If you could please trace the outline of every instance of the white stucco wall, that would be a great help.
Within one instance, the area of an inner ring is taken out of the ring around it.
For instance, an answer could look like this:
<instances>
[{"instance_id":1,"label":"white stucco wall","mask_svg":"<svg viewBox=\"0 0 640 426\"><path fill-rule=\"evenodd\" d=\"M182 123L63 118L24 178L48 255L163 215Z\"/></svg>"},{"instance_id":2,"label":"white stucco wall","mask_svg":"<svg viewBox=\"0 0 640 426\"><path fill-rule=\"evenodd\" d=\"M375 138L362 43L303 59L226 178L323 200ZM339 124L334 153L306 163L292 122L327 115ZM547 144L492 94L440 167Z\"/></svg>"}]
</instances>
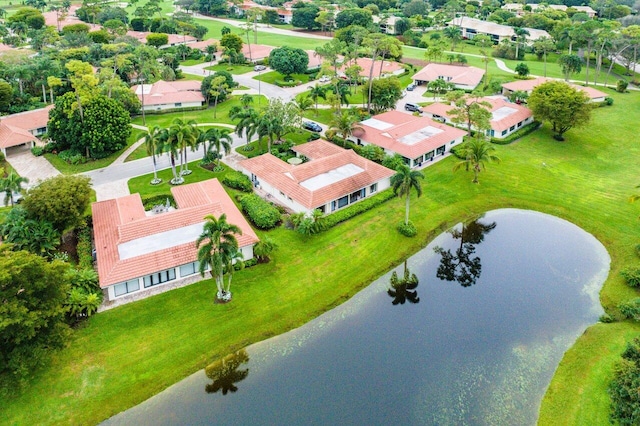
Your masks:
<instances>
[{"instance_id":1,"label":"white stucco wall","mask_svg":"<svg viewBox=\"0 0 640 426\"><path fill-rule=\"evenodd\" d=\"M173 109L187 108L196 107L201 107L204 102L186 102L180 104L182 105L177 107L175 103L168 104L150 105L145 105L144 108L145 111L155 111Z\"/></svg>"}]
</instances>

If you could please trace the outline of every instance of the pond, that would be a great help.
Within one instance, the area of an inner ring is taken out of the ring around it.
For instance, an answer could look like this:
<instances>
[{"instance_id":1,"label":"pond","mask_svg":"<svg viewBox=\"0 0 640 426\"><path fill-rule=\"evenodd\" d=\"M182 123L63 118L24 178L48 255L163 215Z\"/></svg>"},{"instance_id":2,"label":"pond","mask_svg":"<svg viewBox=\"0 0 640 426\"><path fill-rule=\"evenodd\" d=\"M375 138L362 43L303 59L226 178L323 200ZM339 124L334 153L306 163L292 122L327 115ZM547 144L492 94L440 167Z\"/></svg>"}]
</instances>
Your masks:
<instances>
[{"instance_id":1,"label":"pond","mask_svg":"<svg viewBox=\"0 0 640 426\"><path fill-rule=\"evenodd\" d=\"M540 401L564 352L602 313L598 293L609 271L609 255L597 240L573 224L551 216L524 210L500 209L444 233L398 268L383 276L342 305L299 328L230 355L133 408L109 419L105 424L168 425L174 424L259 425L306 424L501 425L508 424L535 425Z\"/></svg>"}]
</instances>

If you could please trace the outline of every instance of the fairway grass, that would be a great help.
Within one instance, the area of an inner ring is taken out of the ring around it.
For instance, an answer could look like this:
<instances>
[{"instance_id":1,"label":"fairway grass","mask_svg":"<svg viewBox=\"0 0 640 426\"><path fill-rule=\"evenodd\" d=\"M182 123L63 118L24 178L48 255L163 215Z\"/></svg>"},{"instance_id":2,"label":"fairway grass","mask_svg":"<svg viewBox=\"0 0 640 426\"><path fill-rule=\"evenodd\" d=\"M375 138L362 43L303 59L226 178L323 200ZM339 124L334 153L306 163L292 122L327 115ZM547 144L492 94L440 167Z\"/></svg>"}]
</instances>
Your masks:
<instances>
[{"instance_id":1,"label":"fairway grass","mask_svg":"<svg viewBox=\"0 0 640 426\"><path fill-rule=\"evenodd\" d=\"M299 326L348 299L380 275L410 256L452 225L493 209L510 207L534 210L558 216L578 225L603 243L611 256L611 271L600 294L603 307L614 316L619 303L637 296L637 292L626 285L619 274L622 268L640 263L633 250L640 236L640 203L628 203L629 196L637 192L637 160L640 156L636 129L629 118L640 116L640 93L620 94L607 90L615 105L596 109L589 127L568 131L565 142L554 141L548 125L510 145L495 147L501 164L490 164L479 176L480 184L471 184L472 175L463 171L451 172L456 159L449 157L425 169L422 198L412 197L410 215L419 232L416 238L404 238L394 228L404 217L404 200L394 199L312 238L305 238L284 228L256 234L272 238L279 246L271 262L236 272L231 304L214 305L215 285L207 280L95 315L75 331L67 348L55 353L50 365L34 372L34 377L16 396L2 400L0 424L93 424L141 402L226 354ZM543 400L539 424L588 425L608 425L607 381L625 341L640 333L640 326L626 322L592 325L565 355ZM148 193L148 175L132 186Z\"/></svg>"}]
</instances>

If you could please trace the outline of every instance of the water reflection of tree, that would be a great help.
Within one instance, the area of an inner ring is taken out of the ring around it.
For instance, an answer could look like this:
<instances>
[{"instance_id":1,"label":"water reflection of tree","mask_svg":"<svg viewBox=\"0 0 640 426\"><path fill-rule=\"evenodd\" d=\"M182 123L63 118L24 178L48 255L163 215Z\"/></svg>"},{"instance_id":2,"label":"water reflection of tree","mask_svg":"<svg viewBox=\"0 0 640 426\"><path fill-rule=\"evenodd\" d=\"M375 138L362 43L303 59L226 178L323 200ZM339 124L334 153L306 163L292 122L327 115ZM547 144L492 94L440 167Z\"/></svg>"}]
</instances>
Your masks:
<instances>
[{"instance_id":1,"label":"water reflection of tree","mask_svg":"<svg viewBox=\"0 0 640 426\"><path fill-rule=\"evenodd\" d=\"M249 361L249 357L246 351L243 349L235 353L229 355L207 366L205 369L206 376L214 381L210 384L206 384L205 391L208 393L216 393L221 390L224 396L229 392L235 393L238 389L234 384L245 379L248 375L250 369L238 370L241 365L245 364Z\"/></svg>"},{"instance_id":2,"label":"water reflection of tree","mask_svg":"<svg viewBox=\"0 0 640 426\"><path fill-rule=\"evenodd\" d=\"M440 247L435 247L434 251L442 256L437 272L437 277L443 280L450 281L455 281L465 288L475 284L481 273L481 261L479 257L472 257L475 252L475 246L483 241L486 234L487 234L496 227L496 223L484 224L477 219L462 226L462 230L455 229L450 232L454 239L460 239L460 245L453 253Z\"/></svg>"},{"instance_id":3,"label":"water reflection of tree","mask_svg":"<svg viewBox=\"0 0 640 426\"><path fill-rule=\"evenodd\" d=\"M409 272L406 261L404 262L404 275L402 279L398 278L396 271L393 272L390 281L391 288L387 290L388 295L393 298L392 305L403 304L407 301L414 304L419 302L420 300L415 289L417 288L419 281L416 275Z\"/></svg>"}]
</instances>

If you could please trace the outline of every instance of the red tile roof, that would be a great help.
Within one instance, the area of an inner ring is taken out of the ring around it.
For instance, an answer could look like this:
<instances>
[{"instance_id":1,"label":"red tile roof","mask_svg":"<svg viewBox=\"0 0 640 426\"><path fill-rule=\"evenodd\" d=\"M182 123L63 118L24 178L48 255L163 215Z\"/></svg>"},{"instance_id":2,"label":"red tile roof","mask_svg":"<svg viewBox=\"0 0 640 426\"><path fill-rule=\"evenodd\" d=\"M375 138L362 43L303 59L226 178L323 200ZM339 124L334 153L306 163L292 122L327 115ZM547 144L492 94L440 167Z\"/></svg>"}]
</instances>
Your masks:
<instances>
[{"instance_id":1,"label":"red tile roof","mask_svg":"<svg viewBox=\"0 0 640 426\"><path fill-rule=\"evenodd\" d=\"M134 85L131 89L137 95L141 102L143 97L141 91L145 89L144 96L144 106L194 102L198 102L203 103L205 99L201 92L201 82L196 80L175 81L171 82L161 80L151 85Z\"/></svg>"},{"instance_id":2,"label":"red tile roof","mask_svg":"<svg viewBox=\"0 0 640 426\"><path fill-rule=\"evenodd\" d=\"M394 110L383 113L358 124L363 130L354 130L354 137L359 138L365 142L379 146L385 149L402 155L408 158L416 158L451 142L465 135L465 131L434 121L427 117L420 117ZM370 120L383 123L385 128L376 128L371 125L376 124ZM400 140L406 137L413 139L411 143L405 143Z\"/></svg>"},{"instance_id":3,"label":"red tile roof","mask_svg":"<svg viewBox=\"0 0 640 426\"><path fill-rule=\"evenodd\" d=\"M225 212L228 222L237 225L242 231L242 235L237 237L240 248L258 243L258 237L216 179L212 179L171 189L178 206L176 210L152 216L146 216L139 193L115 199L93 203L92 207L98 269L101 287L105 287L197 260L197 249L194 242L187 243L124 259L120 259L118 246L123 243L196 224L204 221L204 216L211 214L218 216Z\"/></svg>"},{"instance_id":4,"label":"red tile roof","mask_svg":"<svg viewBox=\"0 0 640 426\"><path fill-rule=\"evenodd\" d=\"M219 40L213 39L206 39L208 40L199 41L188 44L190 48L197 49L204 51L205 51L208 46L212 45L216 45L220 51L220 44Z\"/></svg>"},{"instance_id":5,"label":"red tile roof","mask_svg":"<svg viewBox=\"0 0 640 426\"><path fill-rule=\"evenodd\" d=\"M337 154L343 153L345 149L323 139L319 139L314 141L292 147L292 150L298 154L303 155L311 160L315 160L321 158Z\"/></svg>"},{"instance_id":6,"label":"red tile roof","mask_svg":"<svg viewBox=\"0 0 640 426\"><path fill-rule=\"evenodd\" d=\"M41 128L46 127L49 119L49 111L54 108L54 105L50 105L39 109L23 112L2 117L1 118L2 123L26 130L35 130Z\"/></svg>"},{"instance_id":7,"label":"red tile roof","mask_svg":"<svg viewBox=\"0 0 640 426\"><path fill-rule=\"evenodd\" d=\"M14 126L8 125L3 122L0 122L0 148L5 149L14 146L22 145L22 144L30 142L35 142L39 140L28 131Z\"/></svg>"},{"instance_id":8,"label":"red tile roof","mask_svg":"<svg viewBox=\"0 0 640 426\"><path fill-rule=\"evenodd\" d=\"M426 81L428 82L436 80L440 77L444 77L445 80L453 84L476 87L480 82L485 72L482 69L471 66L463 66L443 64L431 63L426 66L412 77L413 80L418 81Z\"/></svg>"},{"instance_id":9,"label":"red tile roof","mask_svg":"<svg viewBox=\"0 0 640 426\"><path fill-rule=\"evenodd\" d=\"M335 152L324 145L330 143L322 140L318 140L296 147L297 152L302 153L306 152L312 155L318 155L329 154L303 164L295 166L289 164L270 154L266 154L239 162L240 166L283 193L308 209L314 209L393 175L394 171L362 157L351 150L347 150L337 147L339 151ZM364 171L314 190L306 189L301 183L307 180L350 164L357 166Z\"/></svg>"},{"instance_id":10,"label":"red tile roof","mask_svg":"<svg viewBox=\"0 0 640 426\"><path fill-rule=\"evenodd\" d=\"M382 70L380 69L382 60L377 60L374 62L373 75L374 78L378 78L384 75L391 75L398 72L403 69L403 66L397 62L385 60L382 66ZM361 57L356 60L357 65L361 66L360 76L368 78L370 72L372 61L370 58ZM354 64L350 61L349 64L344 64L339 68L339 72L344 74L345 69Z\"/></svg>"},{"instance_id":11,"label":"red tile roof","mask_svg":"<svg viewBox=\"0 0 640 426\"><path fill-rule=\"evenodd\" d=\"M513 92L518 91L522 91L530 93L537 86L550 81L564 81L560 80L542 77L538 77L538 78L526 80L518 80L511 82L502 84L502 87ZM605 98L607 94L594 88L582 86L572 83L566 83L576 89L583 91L588 95L590 99Z\"/></svg>"},{"instance_id":12,"label":"red tile roof","mask_svg":"<svg viewBox=\"0 0 640 426\"><path fill-rule=\"evenodd\" d=\"M168 45L185 44L189 44L198 40L194 37L189 35L173 34L166 34L168 37ZM137 39L142 43L146 43L147 39L147 35L152 34L151 32L136 31L130 30L125 34Z\"/></svg>"},{"instance_id":13,"label":"red tile roof","mask_svg":"<svg viewBox=\"0 0 640 426\"><path fill-rule=\"evenodd\" d=\"M495 120L491 120L491 128L496 131L502 131L507 129L532 116L531 110L521 105L510 102L502 98L497 98L485 97L480 100L491 104L490 111L493 113L502 108L509 108L514 110L512 113ZM452 117L449 112L456 107L441 103L434 103L421 109L425 112L437 115L445 118L450 121Z\"/></svg>"},{"instance_id":14,"label":"red tile roof","mask_svg":"<svg viewBox=\"0 0 640 426\"><path fill-rule=\"evenodd\" d=\"M256 60L260 60L270 56L271 51L275 49L276 47L258 44L250 44L252 45L243 44L242 49L242 53L247 59Z\"/></svg>"}]
</instances>

